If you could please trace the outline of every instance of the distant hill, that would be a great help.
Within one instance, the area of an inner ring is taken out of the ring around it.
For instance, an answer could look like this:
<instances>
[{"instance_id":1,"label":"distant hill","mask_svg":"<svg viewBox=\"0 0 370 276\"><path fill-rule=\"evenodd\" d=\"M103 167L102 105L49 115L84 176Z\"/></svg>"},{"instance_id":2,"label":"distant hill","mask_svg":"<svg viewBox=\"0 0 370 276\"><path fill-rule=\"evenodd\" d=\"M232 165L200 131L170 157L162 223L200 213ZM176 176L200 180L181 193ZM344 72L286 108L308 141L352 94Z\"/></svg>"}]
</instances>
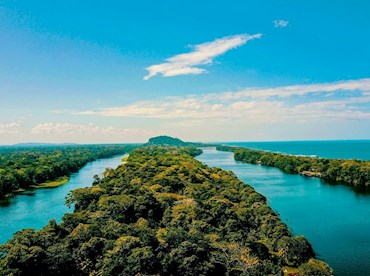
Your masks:
<instances>
[{"instance_id":1,"label":"distant hill","mask_svg":"<svg viewBox=\"0 0 370 276\"><path fill-rule=\"evenodd\" d=\"M162 135L164 136L159 136L151 138L149 140L147 144L147 145L151 146L152 145L158 145L177 146L187 146L190 144L177 138L172 137Z\"/></svg>"},{"instance_id":2,"label":"distant hill","mask_svg":"<svg viewBox=\"0 0 370 276\"><path fill-rule=\"evenodd\" d=\"M150 138L146 145L151 146L165 145L170 146L177 146L182 147L187 146L200 147L204 147L215 146L217 145L204 143L196 142L185 142L178 138L176 138L164 135L162 135L160 136Z\"/></svg>"}]
</instances>

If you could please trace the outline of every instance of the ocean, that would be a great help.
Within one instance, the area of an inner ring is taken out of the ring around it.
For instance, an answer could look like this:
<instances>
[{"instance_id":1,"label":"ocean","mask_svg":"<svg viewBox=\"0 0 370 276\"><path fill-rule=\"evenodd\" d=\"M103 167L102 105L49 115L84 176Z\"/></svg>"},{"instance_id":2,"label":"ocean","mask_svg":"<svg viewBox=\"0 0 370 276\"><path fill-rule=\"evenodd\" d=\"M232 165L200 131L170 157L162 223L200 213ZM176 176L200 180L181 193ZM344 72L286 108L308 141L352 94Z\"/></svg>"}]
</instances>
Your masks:
<instances>
[{"instance_id":1,"label":"ocean","mask_svg":"<svg viewBox=\"0 0 370 276\"><path fill-rule=\"evenodd\" d=\"M370 140L333 140L331 141L292 141L270 142L224 142L221 144L236 146L253 149L266 150L268 151L284 153L296 155L304 155L330 158L343 159L353 159L370 160Z\"/></svg>"}]
</instances>

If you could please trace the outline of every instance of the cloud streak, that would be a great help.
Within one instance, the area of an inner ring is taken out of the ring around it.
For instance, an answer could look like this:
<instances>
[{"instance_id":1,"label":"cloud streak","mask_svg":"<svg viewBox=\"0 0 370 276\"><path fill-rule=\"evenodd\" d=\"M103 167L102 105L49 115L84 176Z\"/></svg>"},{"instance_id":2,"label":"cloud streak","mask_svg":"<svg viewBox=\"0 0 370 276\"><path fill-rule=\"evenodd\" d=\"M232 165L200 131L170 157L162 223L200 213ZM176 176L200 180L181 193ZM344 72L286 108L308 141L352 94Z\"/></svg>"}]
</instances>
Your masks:
<instances>
[{"instance_id":1,"label":"cloud streak","mask_svg":"<svg viewBox=\"0 0 370 276\"><path fill-rule=\"evenodd\" d=\"M62 123L56 123L47 122L43 123L40 123L36 125L31 129L30 133L33 135L60 137L93 136L98 136L117 137L121 136L123 140L128 136L147 136L153 134L149 131L139 129L127 128L129 129L124 129L112 127L100 127L92 123L86 124Z\"/></svg>"},{"instance_id":2,"label":"cloud streak","mask_svg":"<svg viewBox=\"0 0 370 276\"><path fill-rule=\"evenodd\" d=\"M165 60L166 62L149 66L145 68L149 73L142 79L147 80L156 75L161 74L165 77L170 77L180 75L186 75L193 74L191 75L201 74L207 72L206 69L197 66L213 64L213 59L220 55L221 55L230 50L243 45L251 40L257 39L262 37L262 34L256 34L252 35L244 34L229 36L214 40L215 41L200 44L193 46L193 51L186 53L176 55Z\"/></svg>"},{"instance_id":3,"label":"cloud streak","mask_svg":"<svg viewBox=\"0 0 370 276\"><path fill-rule=\"evenodd\" d=\"M275 28L284 28L288 26L290 22L285 20L274 20L273 23Z\"/></svg>"},{"instance_id":4,"label":"cloud streak","mask_svg":"<svg viewBox=\"0 0 370 276\"><path fill-rule=\"evenodd\" d=\"M13 123L0 123L0 134L18 134L20 130L20 123L16 122L11 122Z\"/></svg>"},{"instance_id":5,"label":"cloud streak","mask_svg":"<svg viewBox=\"0 0 370 276\"><path fill-rule=\"evenodd\" d=\"M365 79L350 80L327 83L310 84L300 85L292 85L279 87L269 88L247 88L237 92L230 92L219 94L209 94L208 97L210 98L214 97L218 98L222 97L223 100L234 100L248 97L257 99L266 98L276 97L281 98L288 98L294 96L301 96L311 94L323 93L327 94L329 93L343 91L347 92L360 91L364 94L370 93L370 78L363 78Z\"/></svg>"},{"instance_id":6,"label":"cloud streak","mask_svg":"<svg viewBox=\"0 0 370 276\"><path fill-rule=\"evenodd\" d=\"M370 102L370 79L358 79L338 82L287 86L271 88L250 88L236 92L214 93L199 95L191 95L180 97L169 97L154 101L139 102L121 107L106 108L101 110L80 112L75 114L82 115L93 115L115 117L154 118L166 120L186 120L190 124L195 123L199 125L200 120L206 123L212 120L219 120L240 121L253 120L259 123L295 120L307 121L327 119L331 120L346 119L370 119L370 110L366 104Z\"/></svg>"}]
</instances>

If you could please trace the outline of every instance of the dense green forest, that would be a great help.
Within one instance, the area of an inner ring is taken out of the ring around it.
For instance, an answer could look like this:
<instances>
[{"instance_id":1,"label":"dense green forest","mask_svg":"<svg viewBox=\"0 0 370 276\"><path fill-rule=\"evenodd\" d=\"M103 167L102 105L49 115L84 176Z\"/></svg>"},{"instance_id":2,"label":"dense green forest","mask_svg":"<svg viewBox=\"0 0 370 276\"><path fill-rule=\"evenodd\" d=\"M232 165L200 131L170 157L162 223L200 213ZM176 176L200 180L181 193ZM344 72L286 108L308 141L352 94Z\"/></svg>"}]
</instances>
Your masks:
<instances>
[{"instance_id":1,"label":"dense green forest","mask_svg":"<svg viewBox=\"0 0 370 276\"><path fill-rule=\"evenodd\" d=\"M92 187L77 189L71 192L66 202L75 207L74 212L64 216L60 225L53 220L39 232L29 229L17 232L13 238L0 248L0 275L27 275L31 272L36 275L283 275L283 271L293 271L294 275L331 275L332 271L324 262L317 260L309 242L303 236L292 236L289 230L279 217L266 203L266 198L236 178L233 173L216 168L208 167L191 157L201 153L200 149L192 148L158 147L141 147L133 151L125 164L115 169L107 169L104 174L104 178L95 180Z\"/></svg>"},{"instance_id":2,"label":"dense green forest","mask_svg":"<svg viewBox=\"0 0 370 276\"><path fill-rule=\"evenodd\" d=\"M185 142L178 138L162 135L163 136L159 136L150 138L146 146L157 146L159 145L164 146L168 146L191 147L199 147L216 146L212 144L208 144L197 142Z\"/></svg>"},{"instance_id":3,"label":"dense green forest","mask_svg":"<svg viewBox=\"0 0 370 276\"><path fill-rule=\"evenodd\" d=\"M319 177L330 183L335 183L344 184L357 187L358 188L370 188L370 161L354 160L344 160L324 158L317 158L284 154L250 149L226 146L216 146L217 150L234 152L234 156L235 160L254 164L259 164L267 166L276 167L282 169L284 172L292 174L302 174L302 175Z\"/></svg>"},{"instance_id":4,"label":"dense green forest","mask_svg":"<svg viewBox=\"0 0 370 276\"><path fill-rule=\"evenodd\" d=\"M149 146L161 145L176 146L187 146L187 142L185 142L177 138L172 137L163 135L164 136L159 136L150 138L147 144Z\"/></svg>"},{"instance_id":5,"label":"dense green forest","mask_svg":"<svg viewBox=\"0 0 370 276\"><path fill-rule=\"evenodd\" d=\"M76 172L87 163L94 160L128 152L138 146L132 145L73 145L69 146L62 146L16 147L0 147L0 199L19 191L44 183L44 182L57 180L61 178L65 180L71 173Z\"/></svg>"}]
</instances>

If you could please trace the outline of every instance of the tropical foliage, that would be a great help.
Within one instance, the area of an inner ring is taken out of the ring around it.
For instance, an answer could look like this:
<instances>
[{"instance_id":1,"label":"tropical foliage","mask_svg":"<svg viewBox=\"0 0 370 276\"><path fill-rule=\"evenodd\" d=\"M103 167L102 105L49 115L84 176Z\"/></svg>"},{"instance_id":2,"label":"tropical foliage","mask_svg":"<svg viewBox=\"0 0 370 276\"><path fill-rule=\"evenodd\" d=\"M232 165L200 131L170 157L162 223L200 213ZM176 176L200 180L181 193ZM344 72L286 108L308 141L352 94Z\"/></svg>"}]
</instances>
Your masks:
<instances>
[{"instance_id":1,"label":"tropical foliage","mask_svg":"<svg viewBox=\"0 0 370 276\"><path fill-rule=\"evenodd\" d=\"M150 138L147 144L149 146L161 145L176 146L187 146L187 143L177 138L172 137L163 135L161 136L159 136Z\"/></svg>"},{"instance_id":2,"label":"tropical foliage","mask_svg":"<svg viewBox=\"0 0 370 276\"><path fill-rule=\"evenodd\" d=\"M198 142L185 142L183 141L178 138L162 135L163 136L159 136L150 138L146 146L169 146L188 147L201 147L214 146L216 145L202 143Z\"/></svg>"},{"instance_id":3,"label":"tropical foliage","mask_svg":"<svg viewBox=\"0 0 370 276\"><path fill-rule=\"evenodd\" d=\"M67 204L75 207L74 213L64 215L61 225L52 220L40 231L28 229L19 232L1 248L0 274L27 275L31 272L37 275L283 275L283 270L287 267L295 267L300 275L331 275L332 271L324 262L314 259L314 253L308 241L303 237L294 237L279 217L266 203L266 198L236 178L233 173L216 168L210 168L191 157L201 152L194 148L154 147L143 147L132 152L126 163L115 169L109 169L104 173L105 177L95 181L92 187L73 190L67 199Z\"/></svg>"}]
</instances>

